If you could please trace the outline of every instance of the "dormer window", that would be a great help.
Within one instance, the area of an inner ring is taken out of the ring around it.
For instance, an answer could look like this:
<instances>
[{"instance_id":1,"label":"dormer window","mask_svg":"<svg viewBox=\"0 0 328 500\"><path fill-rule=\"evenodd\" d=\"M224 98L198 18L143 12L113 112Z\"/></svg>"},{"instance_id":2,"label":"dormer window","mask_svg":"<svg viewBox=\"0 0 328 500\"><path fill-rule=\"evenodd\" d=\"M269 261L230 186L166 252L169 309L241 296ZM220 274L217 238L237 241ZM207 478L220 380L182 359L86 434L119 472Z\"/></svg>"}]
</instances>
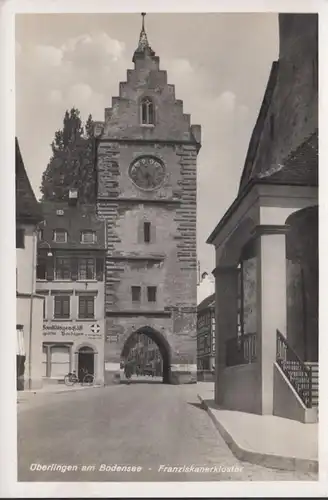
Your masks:
<instances>
[{"instance_id":1,"label":"dormer window","mask_svg":"<svg viewBox=\"0 0 328 500\"><path fill-rule=\"evenodd\" d=\"M66 243L67 241L67 231L62 229L56 229L54 232L53 241L57 243Z\"/></svg>"},{"instance_id":2,"label":"dormer window","mask_svg":"<svg viewBox=\"0 0 328 500\"><path fill-rule=\"evenodd\" d=\"M93 231L82 231L81 234L81 243L90 244L96 243L97 239L96 237L96 233Z\"/></svg>"},{"instance_id":3,"label":"dormer window","mask_svg":"<svg viewBox=\"0 0 328 500\"><path fill-rule=\"evenodd\" d=\"M141 102L141 116L142 124L145 125L154 125L154 105L152 100L148 97L145 97Z\"/></svg>"}]
</instances>

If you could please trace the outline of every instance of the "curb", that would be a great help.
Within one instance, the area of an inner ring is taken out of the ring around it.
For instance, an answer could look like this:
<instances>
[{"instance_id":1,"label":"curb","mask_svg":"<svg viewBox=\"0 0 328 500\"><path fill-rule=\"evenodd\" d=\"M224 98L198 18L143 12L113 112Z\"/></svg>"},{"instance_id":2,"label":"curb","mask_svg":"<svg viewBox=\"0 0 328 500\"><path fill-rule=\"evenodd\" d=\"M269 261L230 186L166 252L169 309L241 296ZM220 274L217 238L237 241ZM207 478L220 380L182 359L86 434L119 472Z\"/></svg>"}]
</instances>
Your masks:
<instances>
[{"instance_id":1,"label":"curb","mask_svg":"<svg viewBox=\"0 0 328 500\"><path fill-rule=\"evenodd\" d=\"M317 473L318 471L318 460L305 459L299 458L282 456L252 451L241 447L233 438L220 422L219 422L211 408L206 404L202 397L198 394L198 398L200 401L202 406L207 412L220 434L232 452L239 460L262 466L269 468L294 471Z\"/></svg>"},{"instance_id":2,"label":"curb","mask_svg":"<svg viewBox=\"0 0 328 500\"><path fill-rule=\"evenodd\" d=\"M42 391L22 391L20 392L25 393L25 396L29 395L38 395L43 394L41 395L59 394L75 392L80 392L84 390L97 389L105 387L105 386L100 385L98 386L87 387L81 388L75 388L62 390ZM28 400L24 398L20 400L18 397L17 402L23 402Z\"/></svg>"}]
</instances>

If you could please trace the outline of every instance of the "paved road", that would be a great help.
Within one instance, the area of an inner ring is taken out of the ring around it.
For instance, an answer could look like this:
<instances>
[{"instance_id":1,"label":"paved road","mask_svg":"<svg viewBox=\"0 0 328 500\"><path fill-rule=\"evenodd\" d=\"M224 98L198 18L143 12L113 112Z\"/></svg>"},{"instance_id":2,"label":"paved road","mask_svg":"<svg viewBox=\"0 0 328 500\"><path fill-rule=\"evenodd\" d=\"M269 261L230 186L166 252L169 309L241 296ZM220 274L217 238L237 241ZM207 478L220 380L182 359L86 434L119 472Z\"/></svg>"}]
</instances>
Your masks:
<instances>
[{"instance_id":1,"label":"paved road","mask_svg":"<svg viewBox=\"0 0 328 500\"><path fill-rule=\"evenodd\" d=\"M234 457L218 433L209 417L199 404L196 385L182 386L171 386L160 384L130 384L58 394L38 394L18 405L18 481L211 481L220 480L307 480L316 479L315 475L274 470L240 462ZM76 470L63 472L59 470L30 470L43 466L55 466L76 466ZM136 466L142 470L126 472L107 470L114 466ZM212 468L212 472L195 472L183 470L183 466ZM166 467L179 467L178 472L170 472Z\"/></svg>"}]
</instances>

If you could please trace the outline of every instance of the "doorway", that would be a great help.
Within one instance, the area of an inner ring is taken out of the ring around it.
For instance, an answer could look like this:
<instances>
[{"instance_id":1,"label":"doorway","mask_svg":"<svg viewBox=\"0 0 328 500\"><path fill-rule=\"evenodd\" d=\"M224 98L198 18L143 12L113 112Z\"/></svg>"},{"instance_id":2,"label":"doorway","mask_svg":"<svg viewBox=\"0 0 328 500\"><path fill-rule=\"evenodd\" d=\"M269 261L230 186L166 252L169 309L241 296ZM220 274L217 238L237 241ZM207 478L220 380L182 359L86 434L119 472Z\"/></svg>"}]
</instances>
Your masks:
<instances>
[{"instance_id":1,"label":"doorway","mask_svg":"<svg viewBox=\"0 0 328 500\"><path fill-rule=\"evenodd\" d=\"M94 353L95 355L94 350L90 347L86 346L79 348L78 355L78 377L81 382L86 373L88 373L92 375L94 375Z\"/></svg>"}]
</instances>

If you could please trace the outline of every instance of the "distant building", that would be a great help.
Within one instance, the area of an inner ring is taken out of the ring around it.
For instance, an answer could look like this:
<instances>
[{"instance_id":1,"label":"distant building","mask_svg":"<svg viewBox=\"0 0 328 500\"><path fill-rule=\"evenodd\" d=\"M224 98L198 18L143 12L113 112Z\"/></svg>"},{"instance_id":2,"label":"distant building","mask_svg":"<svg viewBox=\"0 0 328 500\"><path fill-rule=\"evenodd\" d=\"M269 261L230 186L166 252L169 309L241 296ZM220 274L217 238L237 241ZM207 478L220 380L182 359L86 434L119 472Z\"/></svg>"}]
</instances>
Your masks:
<instances>
[{"instance_id":1,"label":"distant building","mask_svg":"<svg viewBox=\"0 0 328 500\"><path fill-rule=\"evenodd\" d=\"M16 289L17 311L17 386L18 390L40 388L42 384L42 322L43 296L36 294L36 271L37 231L38 225L42 220L42 212L34 194L27 175L17 139L16 140L16 247Z\"/></svg>"},{"instance_id":2,"label":"distant building","mask_svg":"<svg viewBox=\"0 0 328 500\"><path fill-rule=\"evenodd\" d=\"M150 338L146 335L140 334L136 334L136 341L135 345L131 348L129 353L128 360L134 364L135 369L135 373L143 373L145 369L152 370L154 374L159 376L162 375L163 365L162 357L160 353L159 349L156 343Z\"/></svg>"},{"instance_id":3,"label":"distant building","mask_svg":"<svg viewBox=\"0 0 328 500\"><path fill-rule=\"evenodd\" d=\"M102 384L104 380L104 264L106 244L105 239L105 223L97 218L94 206L80 205L72 192L72 197L69 202L43 202L42 206L45 222L44 227L39 231L37 278L37 293L44 295L43 324L42 332L43 374L45 381L54 382L63 379L66 374L74 370L81 379L85 370L94 375L96 383Z\"/></svg>"},{"instance_id":4,"label":"distant building","mask_svg":"<svg viewBox=\"0 0 328 500\"><path fill-rule=\"evenodd\" d=\"M215 280L214 276L210 273L205 272L200 275L200 277L199 282L197 288L197 303L198 305L209 296L214 293L215 293Z\"/></svg>"},{"instance_id":5,"label":"distant building","mask_svg":"<svg viewBox=\"0 0 328 500\"><path fill-rule=\"evenodd\" d=\"M211 294L200 303L197 308L197 360L198 380L204 379L204 372L211 372L214 376L215 360L215 294Z\"/></svg>"}]
</instances>

